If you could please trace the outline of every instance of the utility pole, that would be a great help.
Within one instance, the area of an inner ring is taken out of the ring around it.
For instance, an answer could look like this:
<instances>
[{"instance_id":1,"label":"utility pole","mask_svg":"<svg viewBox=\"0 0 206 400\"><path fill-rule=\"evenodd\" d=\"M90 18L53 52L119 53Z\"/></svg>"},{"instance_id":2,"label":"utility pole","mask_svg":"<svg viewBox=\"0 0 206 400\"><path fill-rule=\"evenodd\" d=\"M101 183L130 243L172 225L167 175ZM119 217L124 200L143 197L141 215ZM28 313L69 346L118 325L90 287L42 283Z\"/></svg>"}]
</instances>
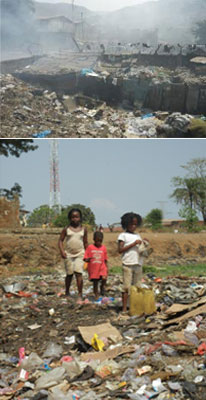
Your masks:
<instances>
[{"instance_id":1,"label":"utility pole","mask_svg":"<svg viewBox=\"0 0 206 400\"><path fill-rule=\"evenodd\" d=\"M72 26L73 24L72 28L73 34L73 38L75 38L75 30L74 15L74 1L76 0L72 0Z\"/></svg>"},{"instance_id":2,"label":"utility pole","mask_svg":"<svg viewBox=\"0 0 206 400\"><path fill-rule=\"evenodd\" d=\"M72 0L72 22L74 22L74 0Z\"/></svg>"},{"instance_id":3,"label":"utility pole","mask_svg":"<svg viewBox=\"0 0 206 400\"><path fill-rule=\"evenodd\" d=\"M84 35L83 22L83 12L81 12L81 20L82 34L82 41L84 41Z\"/></svg>"},{"instance_id":4,"label":"utility pole","mask_svg":"<svg viewBox=\"0 0 206 400\"><path fill-rule=\"evenodd\" d=\"M61 210L60 192L59 171L59 167L58 146L58 140L56 139L51 139L50 142L50 204L49 204L51 209L54 209L57 214L60 214Z\"/></svg>"},{"instance_id":5,"label":"utility pole","mask_svg":"<svg viewBox=\"0 0 206 400\"><path fill-rule=\"evenodd\" d=\"M166 201L158 201L156 202L160 204L160 206L162 213L162 218L165 219L166 212L165 211L165 204L169 202Z\"/></svg>"}]
</instances>

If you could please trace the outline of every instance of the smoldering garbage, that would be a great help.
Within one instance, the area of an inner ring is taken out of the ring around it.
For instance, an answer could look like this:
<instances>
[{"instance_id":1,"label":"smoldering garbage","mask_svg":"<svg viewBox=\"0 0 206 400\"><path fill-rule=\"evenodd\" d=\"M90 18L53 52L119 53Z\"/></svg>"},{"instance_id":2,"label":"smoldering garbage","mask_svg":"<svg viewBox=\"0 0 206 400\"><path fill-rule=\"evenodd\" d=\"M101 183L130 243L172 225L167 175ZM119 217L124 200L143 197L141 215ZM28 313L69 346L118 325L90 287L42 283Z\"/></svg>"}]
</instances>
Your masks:
<instances>
[{"instance_id":1,"label":"smoldering garbage","mask_svg":"<svg viewBox=\"0 0 206 400\"><path fill-rule=\"evenodd\" d=\"M75 95L73 96L58 94L52 91L36 88L16 78L9 74L5 75L1 75L1 137L44 138L58 137L85 138L120 138L141 137L146 138L169 137L196 137L196 132L199 137L205 137L206 131L206 123L203 118L181 113L149 112L143 109L137 112L137 109L132 110L126 110L120 107L113 107L108 105L102 101L93 99L83 95Z\"/></svg>"}]
</instances>

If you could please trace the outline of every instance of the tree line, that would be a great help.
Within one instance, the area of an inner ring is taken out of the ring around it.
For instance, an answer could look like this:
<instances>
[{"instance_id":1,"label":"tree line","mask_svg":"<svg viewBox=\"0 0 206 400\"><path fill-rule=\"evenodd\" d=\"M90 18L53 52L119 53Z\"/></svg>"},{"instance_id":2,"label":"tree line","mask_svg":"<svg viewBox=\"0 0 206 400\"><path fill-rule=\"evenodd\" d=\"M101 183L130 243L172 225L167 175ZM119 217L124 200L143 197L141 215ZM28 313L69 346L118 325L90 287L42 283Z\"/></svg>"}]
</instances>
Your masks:
<instances>
[{"instance_id":1,"label":"tree line","mask_svg":"<svg viewBox=\"0 0 206 400\"><path fill-rule=\"evenodd\" d=\"M178 176L172 178L171 183L174 189L170 196L176 203L181 205L179 212L179 216L185 219L187 224L188 229L193 229L198 219L198 214L200 214L205 224L206 224L206 158L196 158L181 166L185 172L185 176L182 177ZM80 204L73 204L62 207L61 212L58 216L55 207L52 209L47 205L43 205L33 210L28 219L28 224L32 226L36 226L44 224L51 224L58 227L66 226L68 221L67 216L70 209L76 207L81 209L83 217L83 223L95 227L95 216L92 210L84 205ZM20 157L22 153L36 150L39 146L34 145L32 139L7 140L2 139L0 142L0 155ZM154 209L145 217L144 221L155 229L160 227L162 222L162 211L158 209ZM15 196L22 197L22 187L16 182L11 189L0 188L0 196L3 196L10 200L14 199Z\"/></svg>"}]
</instances>

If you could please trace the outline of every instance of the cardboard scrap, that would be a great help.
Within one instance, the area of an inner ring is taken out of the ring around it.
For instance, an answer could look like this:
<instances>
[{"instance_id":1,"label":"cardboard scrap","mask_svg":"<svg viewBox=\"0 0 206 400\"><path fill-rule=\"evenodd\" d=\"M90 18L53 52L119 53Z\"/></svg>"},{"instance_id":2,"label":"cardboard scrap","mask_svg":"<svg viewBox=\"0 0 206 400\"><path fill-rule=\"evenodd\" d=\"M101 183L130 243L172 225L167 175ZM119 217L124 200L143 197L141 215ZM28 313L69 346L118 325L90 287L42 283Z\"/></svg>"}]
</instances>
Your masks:
<instances>
[{"instance_id":1,"label":"cardboard scrap","mask_svg":"<svg viewBox=\"0 0 206 400\"><path fill-rule=\"evenodd\" d=\"M39 328L43 325L40 325L36 323L32 325L29 325L28 327L29 329L34 330Z\"/></svg>"},{"instance_id":2,"label":"cardboard scrap","mask_svg":"<svg viewBox=\"0 0 206 400\"><path fill-rule=\"evenodd\" d=\"M206 339L206 330L197 330L199 331L195 332L195 334L198 338L199 340L204 339Z\"/></svg>"},{"instance_id":3,"label":"cardboard scrap","mask_svg":"<svg viewBox=\"0 0 206 400\"><path fill-rule=\"evenodd\" d=\"M81 360L84 361L88 362L92 360L100 360L100 362L102 362L109 359L114 359L120 355L127 353L130 353L135 351L135 347L133 346L119 346L115 348L110 350L106 350L105 352L92 352L82 353L81 356Z\"/></svg>"},{"instance_id":4,"label":"cardboard scrap","mask_svg":"<svg viewBox=\"0 0 206 400\"><path fill-rule=\"evenodd\" d=\"M80 333L86 343L91 345L92 337L93 339L94 334L97 334L99 338L107 338L107 339L111 338L113 342L115 338L116 343L117 342L122 340L122 337L118 330L109 323L105 323L103 324L92 326L78 327Z\"/></svg>"},{"instance_id":5,"label":"cardboard scrap","mask_svg":"<svg viewBox=\"0 0 206 400\"><path fill-rule=\"evenodd\" d=\"M175 303L164 312L169 315L172 314L173 314L187 310L192 309L200 305L201 304L206 304L206 296L204 297L203 297L197 301L189 304L181 304Z\"/></svg>"},{"instance_id":6,"label":"cardboard scrap","mask_svg":"<svg viewBox=\"0 0 206 400\"><path fill-rule=\"evenodd\" d=\"M181 316L177 318L168 320L164 322L164 326L167 325L180 322L184 320L188 319L200 314L205 313L206 313L206 304L203 305Z\"/></svg>"}]
</instances>

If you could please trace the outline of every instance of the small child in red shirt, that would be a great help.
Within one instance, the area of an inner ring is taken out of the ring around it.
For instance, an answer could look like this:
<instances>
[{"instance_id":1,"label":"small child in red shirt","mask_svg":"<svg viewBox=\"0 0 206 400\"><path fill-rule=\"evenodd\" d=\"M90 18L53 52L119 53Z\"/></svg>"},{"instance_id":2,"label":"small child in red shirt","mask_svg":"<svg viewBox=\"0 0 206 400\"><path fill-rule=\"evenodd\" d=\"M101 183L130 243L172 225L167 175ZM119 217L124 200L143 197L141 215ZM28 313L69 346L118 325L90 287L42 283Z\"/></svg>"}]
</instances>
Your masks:
<instances>
[{"instance_id":1,"label":"small child in red shirt","mask_svg":"<svg viewBox=\"0 0 206 400\"><path fill-rule=\"evenodd\" d=\"M93 283L93 289L95 297L95 300L98 300L99 295L98 294L98 284L101 279L100 293L104 296L104 291L106 283L108 273L107 262L107 253L106 246L102 245L103 239L103 233L99 231L95 232L93 237L94 243L88 246L85 251L84 257L84 261L88 263L88 270L89 278Z\"/></svg>"}]
</instances>

